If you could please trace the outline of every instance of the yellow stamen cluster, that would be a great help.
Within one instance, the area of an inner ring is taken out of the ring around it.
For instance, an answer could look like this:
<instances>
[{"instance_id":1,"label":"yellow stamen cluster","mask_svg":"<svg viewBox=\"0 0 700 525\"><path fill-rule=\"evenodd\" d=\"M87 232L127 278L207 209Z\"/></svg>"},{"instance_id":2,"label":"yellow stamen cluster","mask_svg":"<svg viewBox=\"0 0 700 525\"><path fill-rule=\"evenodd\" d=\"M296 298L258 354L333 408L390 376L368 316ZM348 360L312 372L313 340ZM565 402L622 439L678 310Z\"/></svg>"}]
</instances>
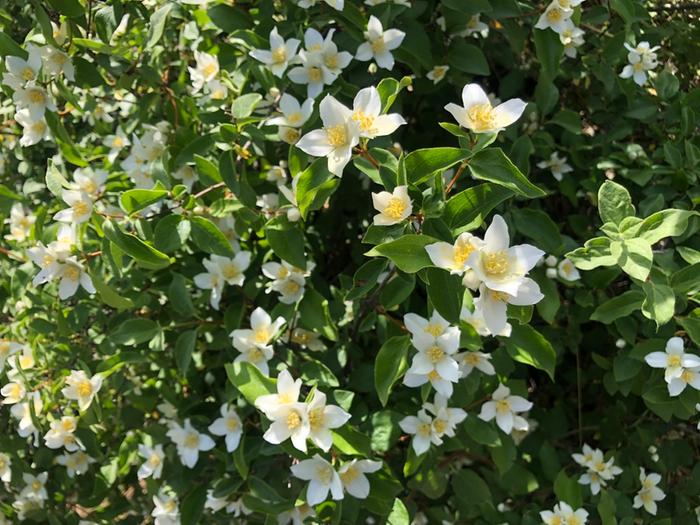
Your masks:
<instances>
[{"instance_id":1,"label":"yellow stamen cluster","mask_svg":"<svg viewBox=\"0 0 700 525\"><path fill-rule=\"evenodd\" d=\"M399 220L402 219L407 207L407 205L405 201L397 197L393 197L388 201L387 205L383 211L383 214L395 220Z\"/></svg>"}]
</instances>

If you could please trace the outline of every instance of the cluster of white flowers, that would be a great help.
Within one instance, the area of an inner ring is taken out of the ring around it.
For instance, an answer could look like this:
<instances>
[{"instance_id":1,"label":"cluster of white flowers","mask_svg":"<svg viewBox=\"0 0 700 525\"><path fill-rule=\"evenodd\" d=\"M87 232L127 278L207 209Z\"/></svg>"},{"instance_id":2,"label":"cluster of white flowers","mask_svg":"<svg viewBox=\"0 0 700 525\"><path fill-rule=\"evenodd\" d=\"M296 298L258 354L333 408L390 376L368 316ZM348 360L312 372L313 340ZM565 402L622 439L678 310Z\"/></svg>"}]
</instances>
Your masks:
<instances>
[{"instance_id":1,"label":"cluster of white flowers","mask_svg":"<svg viewBox=\"0 0 700 525\"><path fill-rule=\"evenodd\" d=\"M542 262L547 267L545 272L547 277L551 279L556 279L558 278L568 282L574 282L580 280L581 276L579 271L569 259L565 257L560 260L555 255L549 255L543 258Z\"/></svg>"},{"instance_id":2,"label":"cluster of white flowers","mask_svg":"<svg viewBox=\"0 0 700 525\"><path fill-rule=\"evenodd\" d=\"M684 348L684 340L680 337L672 337L666 342L665 352L653 352L644 357L646 362L650 367L665 369L664 378L667 383L668 391L670 396L679 396L685 389L689 385L696 390L700 390L700 357L694 354L685 353Z\"/></svg>"},{"instance_id":3,"label":"cluster of white flowers","mask_svg":"<svg viewBox=\"0 0 700 525\"><path fill-rule=\"evenodd\" d=\"M483 318L486 329L493 335L504 335L508 331L507 314L507 304L520 305L534 305L544 297L535 281L527 277L527 273L534 267L545 253L530 244L523 244L510 247L508 228L501 215L495 215L482 240L468 232L462 233L452 245L446 242L439 242L425 246L431 260L437 267L449 270L452 274L463 275L463 283L471 289L479 291L479 296L474 299L474 311L477 318Z\"/></svg>"},{"instance_id":4,"label":"cluster of white flowers","mask_svg":"<svg viewBox=\"0 0 700 525\"><path fill-rule=\"evenodd\" d=\"M220 68L217 56L195 50L194 54L196 62L195 67L188 67L192 84L192 90L195 94L203 90L207 95L206 100L224 100L228 95L228 87L217 78Z\"/></svg>"},{"instance_id":5,"label":"cluster of white flowers","mask_svg":"<svg viewBox=\"0 0 700 525\"><path fill-rule=\"evenodd\" d=\"M658 486L661 480L661 475L654 473L647 474L644 469L640 467L640 472L639 479L641 484L641 488L635 496L633 504L634 509L643 507L649 514L656 515L657 510L657 506L656 502L665 499L666 495Z\"/></svg>"},{"instance_id":6,"label":"cluster of white flowers","mask_svg":"<svg viewBox=\"0 0 700 525\"><path fill-rule=\"evenodd\" d=\"M412 446L417 456L427 452L431 444L438 446L443 445L443 437L454 437L457 425L467 418L467 414L463 409L447 407L448 398L436 392L433 403L424 403L416 416L407 416L399 422L401 429L408 434L413 435Z\"/></svg>"},{"instance_id":7,"label":"cluster of white flowers","mask_svg":"<svg viewBox=\"0 0 700 525\"><path fill-rule=\"evenodd\" d=\"M574 59L577 55L577 48L581 46L584 42L583 36L585 32L575 25L571 18L574 13L574 9L581 4L585 0L552 0L537 22L535 28L543 30L550 29L559 34L560 40L563 45L566 56Z\"/></svg>"},{"instance_id":8,"label":"cluster of white flowers","mask_svg":"<svg viewBox=\"0 0 700 525\"><path fill-rule=\"evenodd\" d=\"M594 496L599 493L602 487L606 487L608 482L612 481L616 476L622 473L622 469L614 464L614 457L610 457L606 462L604 454L601 449L594 449L584 443L582 453L574 453L572 457L576 463L587 469L586 473L581 475L578 482L583 485L590 485L591 492Z\"/></svg>"},{"instance_id":9,"label":"cluster of white flowers","mask_svg":"<svg viewBox=\"0 0 700 525\"><path fill-rule=\"evenodd\" d=\"M248 269L251 259L251 253L247 251L240 251L232 258L215 255L211 255L209 259L204 259L202 262L207 271L196 275L194 278L195 285L199 288L207 290L211 290L210 295L210 305L216 310L218 310L224 286L227 284L233 286L242 286L245 280L245 276L244 272Z\"/></svg>"},{"instance_id":10,"label":"cluster of white flowers","mask_svg":"<svg viewBox=\"0 0 700 525\"><path fill-rule=\"evenodd\" d=\"M627 57L629 64L625 65L620 75L621 78L632 78L637 85L642 86L646 84L648 77L647 73L655 69L658 65L656 50L660 50L660 46L651 47L648 41L642 41L635 48L625 42L625 47L628 51Z\"/></svg>"},{"instance_id":11,"label":"cluster of white flowers","mask_svg":"<svg viewBox=\"0 0 700 525\"><path fill-rule=\"evenodd\" d=\"M233 345L241 354L235 358L235 362L248 362L255 366L265 375L269 375L268 361L273 357L273 350L272 343L285 322L283 317L277 317L273 323L269 314L259 307L252 312L250 320L251 329L235 329L230 335L233 340Z\"/></svg>"},{"instance_id":12,"label":"cluster of white flowers","mask_svg":"<svg viewBox=\"0 0 700 525\"><path fill-rule=\"evenodd\" d=\"M557 503L551 511L548 510L540 512L540 516L545 525L586 525L589 513L584 509L574 509L564 501Z\"/></svg>"},{"instance_id":13,"label":"cluster of white flowers","mask_svg":"<svg viewBox=\"0 0 700 525\"><path fill-rule=\"evenodd\" d=\"M264 276L271 280L266 285L268 293L273 291L279 294L279 301L284 304L295 304L303 298L307 279L315 266L313 262L308 261L305 269L298 268L285 261L280 263L272 261L262 265L262 271Z\"/></svg>"}]
</instances>

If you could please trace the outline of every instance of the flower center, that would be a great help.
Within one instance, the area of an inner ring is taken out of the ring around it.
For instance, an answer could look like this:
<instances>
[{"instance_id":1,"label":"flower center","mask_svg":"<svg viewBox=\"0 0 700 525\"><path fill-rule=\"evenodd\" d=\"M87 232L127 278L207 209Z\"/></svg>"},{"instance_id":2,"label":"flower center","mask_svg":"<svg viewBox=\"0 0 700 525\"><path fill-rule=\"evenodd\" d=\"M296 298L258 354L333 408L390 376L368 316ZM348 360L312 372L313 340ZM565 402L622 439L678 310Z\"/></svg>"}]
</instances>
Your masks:
<instances>
[{"instance_id":1,"label":"flower center","mask_svg":"<svg viewBox=\"0 0 700 525\"><path fill-rule=\"evenodd\" d=\"M358 469L351 465L348 470L340 474L341 479L345 485L351 483L359 477L359 473Z\"/></svg>"},{"instance_id":2,"label":"flower center","mask_svg":"<svg viewBox=\"0 0 700 525\"><path fill-rule=\"evenodd\" d=\"M389 201L383 212L385 216L386 215L393 219L398 220L402 219L407 207L406 203L401 199L396 197L392 197Z\"/></svg>"},{"instance_id":3,"label":"flower center","mask_svg":"<svg viewBox=\"0 0 700 525\"><path fill-rule=\"evenodd\" d=\"M33 491L38 492L43 486L40 480L34 480L31 485Z\"/></svg>"},{"instance_id":4,"label":"flower center","mask_svg":"<svg viewBox=\"0 0 700 525\"><path fill-rule=\"evenodd\" d=\"M548 21L553 24L554 23L560 22L563 18L563 14L562 10L556 7L554 7L547 12L546 16Z\"/></svg>"},{"instance_id":5,"label":"flower center","mask_svg":"<svg viewBox=\"0 0 700 525\"><path fill-rule=\"evenodd\" d=\"M240 275L240 272L237 267L233 264L227 264L223 269L223 274L226 279L232 279Z\"/></svg>"},{"instance_id":6,"label":"flower center","mask_svg":"<svg viewBox=\"0 0 700 525\"><path fill-rule=\"evenodd\" d=\"M447 422L443 419L435 419L433 423L433 427L437 434L442 434L446 431L447 427Z\"/></svg>"},{"instance_id":7,"label":"flower center","mask_svg":"<svg viewBox=\"0 0 700 525\"><path fill-rule=\"evenodd\" d=\"M437 324L429 323L424 329L424 331L430 334L434 337L436 337L440 336L443 332L443 331L442 327Z\"/></svg>"},{"instance_id":8,"label":"flower center","mask_svg":"<svg viewBox=\"0 0 700 525\"><path fill-rule=\"evenodd\" d=\"M80 277L80 271L77 267L73 266L67 266L64 271L63 273L64 277L71 281L78 281Z\"/></svg>"},{"instance_id":9,"label":"flower center","mask_svg":"<svg viewBox=\"0 0 700 525\"><path fill-rule=\"evenodd\" d=\"M493 109L490 103L485 103L483 104L476 104L467 108L467 117L471 123L474 130L478 132L493 129L495 126L495 116L493 112Z\"/></svg>"},{"instance_id":10,"label":"flower center","mask_svg":"<svg viewBox=\"0 0 700 525\"><path fill-rule=\"evenodd\" d=\"M285 285L285 293L290 295L298 293L301 287L296 281L288 281Z\"/></svg>"},{"instance_id":11,"label":"flower center","mask_svg":"<svg viewBox=\"0 0 700 525\"><path fill-rule=\"evenodd\" d=\"M169 513L174 513L177 509L177 504L174 499L171 499L166 502L164 506L164 510Z\"/></svg>"},{"instance_id":12,"label":"flower center","mask_svg":"<svg viewBox=\"0 0 700 525\"><path fill-rule=\"evenodd\" d=\"M30 128L32 132L33 132L38 135L43 135L46 130L46 125L43 120L42 122L41 120L33 123Z\"/></svg>"},{"instance_id":13,"label":"flower center","mask_svg":"<svg viewBox=\"0 0 700 525\"><path fill-rule=\"evenodd\" d=\"M226 426L228 430L232 432L236 431L239 427L238 422L237 420L233 418L229 418L226 422Z\"/></svg>"},{"instance_id":14,"label":"flower center","mask_svg":"<svg viewBox=\"0 0 700 525\"><path fill-rule=\"evenodd\" d=\"M150 457L148 461L151 466L156 467L160 465L161 463L161 459L159 455L154 453Z\"/></svg>"},{"instance_id":15,"label":"flower center","mask_svg":"<svg viewBox=\"0 0 700 525\"><path fill-rule=\"evenodd\" d=\"M327 465L322 465L317 467L316 471L317 477L316 475L318 481L325 485L329 484L332 478L333 471L331 467Z\"/></svg>"},{"instance_id":16,"label":"flower center","mask_svg":"<svg viewBox=\"0 0 700 525\"><path fill-rule=\"evenodd\" d=\"M431 425L427 423L422 423L418 426L417 431L417 435L424 436L429 436L431 432Z\"/></svg>"},{"instance_id":17,"label":"flower center","mask_svg":"<svg viewBox=\"0 0 700 525\"><path fill-rule=\"evenodd\" d=\"M684 382L689 383L694 379L695 375L692 371L688 370L683 370L682 375L681 373L681 378Z\"/></svg>"},{"instance_id":18,"label":"flower center","mask_svg":"<svg viewBox=\"0 0 700 525\"><path fill-rule=\"evenodd\" d=\"M263 354L261 350L257 348L253 348L249 350L248 355L248 359L252 362L254 363L263 360Z\"/></svg>"},{"instance_id":19,"label":"flower center","mask_svg":"<svg viewBox=\"0 0 700 525\"><path fill-rule=\"evenodd\" d=\"M311 67L308 71L308 75L309 79L313 82L320 82L322 77L322 72L320 68L316 67Z\"/></svg>"},{"instance_id":20,"label":"flower center","mask_svg":"<svg viewBox=\"0 0 700 525\"><path fill-rule=\"evenodd\" d=\"M429 360L433 363L437 363L441 361L444 356L444 351L438 346L431 346L427 351L427 356Z\"/></svg>"},{"instance_id":21,"label":"flower center","mask_svg":"<svg viewBox=\"0 0 700 525\"><path fill-rule=\"evenodd\" d=\"M667 367L672 368L678 367L681 366L682 360L680 355L676 354L672 354L668 356L667 361Z\"/></svg>"},{"instance_id":22,"label":"flower center","mask_svg":"<svg viewBox=\"0 0 700 525\"><path fill-rule=\"evenodd\" d=\"M35 72L34 71L31 67L27 66L25 67L24 67L21 73L21 77L26 81L29 81L34 80L35 76Z\"/></svg>"},{"instance_id":23,"label":"flower center","mask_svg":"<svg viewBox=\"0 0 700 525\"><path fill-rule=\"evenodd\" d=\"M325 57L324 60L325 65L330 69L336 69L338 66L338 56L337 54L333 54Z\"/></svg>"},{"instance_id":24,"label":"flower center","mask_svg":"<svg viewBox=\"0 0 700 525\"><path fill-rule=\"evenodd\" d=\"M288 128L284 131L284 135L283 140L284 140L289 143L296 143L300 137L300 132L297 130L293 128Z\"/></svg>"},{"instance_id":25,"label":"flower center","mask_svg":"<svg viewBox=\"0 0 700 525\"><path fill-rule=\"evenodd\" d=\"M470 244L460 244L455 248L454 253L453 259L457 266L463 266L466 262L471 253L474 251L474 247Z\"/></svg>"},{"instance_id":26,"label":"flower center","mask_svg":"<svg viewBox=\"0 0 700 525\"><path fill-rule=\"evenodd\" d=\"M80 397L87 397L91 395L93 391L92 384L87 380L82 380L77 384L76 389L77 392ZM75 267L70 269L78 271ZM76 280L75 278L71 280Z\"/></svg>"},{"instance_id":27,"label":"flower center","mask_svg":"<svg viewBox=\"0 0 700 525\"><path fill-rule=\"evenodd\" d=\"M272 58L273 64L281 64L285 62L287 58L287 54L285 46L280 46L272 51Z\"/></svg>"},{"instance_id":28,"label":"flower center","mask_svg":"<svg viewBox=\"0 0 700 525\"><path fill-rule=\"evenodd\" d=\"M264 327L259 329L254 332L254 339L256 343L261 344L265 344L270 340L270 335L268 328Z\"/></svg>"},{"instance_id":29,"label":"flower center","mask_svg":"<svg viewBox=\"0 0 700 525\"><path fill-rule=\"evenodd\" d=\"M293 125L298 123L302 120L302 116L300 112L295 112L290 115L287 118L288 123Z\"/></svg>"},{"instance_id":30,"label":"flower center","mask_svg":"<svg viewBox=\"0 0 700 525\"><path fill-rule=\"evenodd\" d=\"M73 420L71 419L63 419L61 422L61 430L65 433L71 433L75 431L75 424Z\"/></svg>"},{"instance_id":31,"label":"flower center","mask_svg":"<svg viewBox=\"0 0 700 525\"><path fill-rule=\"evenodd\" d=\"M430 381L435 381L441 378L440 377L440 376L436 370L431 370L427 375L427 376Z\"/></svg>"},{"instance_id":32,"label":"flower center","mask_svg":"<svg viewBox=\"0 0 700 525\"><path fill-rule=\"evenodd\" d=\"M484 254L484 258L483 262L486 273L490 275L502 276L508 269L508 260L507 255L504 251Z\"/></svg>"},{"instance_id":33,"label":"flower center","mask_svg":"<svg viewBox=\"0 0 700 525\"><path fill-rule=\"evenodd\" d=\"M289 430L295 430L301 426L301 419L299 415L296 411L291 411L286 418L286 423Z\"/></svg>"},{"instance_id":34,"label":"flower center","mask_svg":"<svg viewBox=\"0 0 700 525\"><path fill-rule=\"evenodd\" d=\"M642 61L635 63L633 66L634 71L636 72L640 72L644 71L644 66Z\"/></svg>"},{"instance_id":35,"label":"flower center","mask_svg":"<svg viewBox=\"0 0 700 525\"><path fill-rule=\"evenodd\" d=\"M503 414L507 413L511 411L509 402L507 400L503 399L501 400L496 401L496 411L501 414Z\"/></svg>"},{"instance_id":36,"label":"flower center","mask_svg":"<svg viewBox=\"0 0 700 525\"><path fill-rule=\"evenodd\" d=\"M213 77L217 72L218 68L217 64L213 63L208 63L203 69L203 75L207 78Z\"/></svg>"},{"instance_id":37,"label":"flower center","mask_svg":"<svg viewBox=\"0 0 700 525\"><path fill-rule=\"evenodd\" d=\"M184 440L184 443L185 447L190 448L198 448L199 442L199 436L198 434L194 432L189 432L191 433L188 433Z\"/></svg>"},{"instance_id":38,"label":"flower center","mask_svg":"<svg viewBox=\"0 0 700 525\"><path fill-rule=\"evenodd\" d=\"M73 211L76 215L81 216L85 215L89 213L89 206L86 202L82 201L76 201L72 206Z\"/></svg>"},{"instance_id":39,"label":"flower center","mask_svg":"<svg viewBox=\"0 0 700 525\"><path fill-rule=\"evenodd\" d=\"M36 104L43 104L45 101L45 97L44 93L40 90L32 90L28 92L28 97L31 103Z\"/></svg>"},{"instance_id":40,"label":"flower center","mask_svg":"<svg viewBox=\"0 0 700 525\"><path fill-rule=\"evenodd\" d=\"M367 115L367 114L361 111L357 111L352 114L352 120L356 121L359 125L360 129L364 132L371 132L374 125L375 117Z\"/></svg>"},{"instance_id":41,"label":"flower center","mask_svg":"<svg viewBox=\"0 0 700 525\"><path fill-rule=\"evenodd\" d=\"M374 54L380 54L385 52L387 48L383 38L379 37L381 38L376 39L371 42L371 47Z\"/></svg>"},{"instance_id":42,"label":"flower center","mask_svg":"<svg viewBox=\"0 0 700 525\"><path fill-rule=\"evenodd\" d=\"M470 352L465 355L463 359L464 363L465 363L471 366L475 366L479 363L480 359L480 358L476 353Z\"/></svg>"},{"instance_id":43,"label":"flower center","mask_svg":"<svg viewBox=\"0 0 700 525\"><path fill-rule=\"evenodd\" d=\"M348 141L346 128L344 124L340 124L326 128L325 127L328 142L331 146L338 147L346 145Z\"/></svg>"},{"instance_id":44,"label":"flower center","mask_svg":"<svg viewBox=\"0 0 700 525\"><path fill-rule=\"evenodd\" d=\"M315 408L317 409L310 410L308 414L309 422L312 430L317 430L323 426L324 420L323 408Z\"/></svg>"}]
</instances>

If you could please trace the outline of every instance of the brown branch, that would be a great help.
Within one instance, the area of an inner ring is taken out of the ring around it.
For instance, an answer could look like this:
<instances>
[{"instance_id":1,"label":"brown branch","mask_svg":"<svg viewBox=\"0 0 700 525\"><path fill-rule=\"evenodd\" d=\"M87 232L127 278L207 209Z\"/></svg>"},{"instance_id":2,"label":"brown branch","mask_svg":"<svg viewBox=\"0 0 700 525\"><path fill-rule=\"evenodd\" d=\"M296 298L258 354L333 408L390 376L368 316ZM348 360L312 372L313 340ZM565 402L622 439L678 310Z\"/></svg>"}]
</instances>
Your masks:
<instances>
[{"instance_id":1,"label":"brown branch","mask_svg":"<svg viewBox=\"0 0 700 525\"><path fill-rule=\"evenodd\" d=\"M445 189L445 194L449 194L449 193L461 175L468 164L468 161L464 161L460 166L457 171L453 177L450 181Z\"/></svg>"},{"instance_id":2,"label":"brown branch","mask_svg":"<svg viewBox=\"0 0 700 525\"><path fill-rule=\"evenodd\" d=\"M209 193L210 192L223 187L226 186L226 182L220 182L204 189L192 196L196 199L201 197Z\"/></svg>"},{"instance_id":3,"label":"brown branch","mask_svg":"<svg viewBox=\"0 0 700 525\"><path fill-rule=\"evenodd\" d=\"M379 169L379 163L369 152L369 151L363 148L356 148L355 152L357 153L370 162L375 168Z\"/></svg>"}]
</instances>

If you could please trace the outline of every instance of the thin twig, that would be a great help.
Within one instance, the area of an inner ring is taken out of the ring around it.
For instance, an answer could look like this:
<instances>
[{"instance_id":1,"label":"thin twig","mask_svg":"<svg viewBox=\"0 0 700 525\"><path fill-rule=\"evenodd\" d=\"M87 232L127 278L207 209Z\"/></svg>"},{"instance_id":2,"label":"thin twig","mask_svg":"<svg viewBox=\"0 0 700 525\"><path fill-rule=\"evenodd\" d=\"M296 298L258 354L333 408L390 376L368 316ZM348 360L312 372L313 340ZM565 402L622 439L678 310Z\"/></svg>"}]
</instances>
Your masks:
<instances>
[{"instance_id":1,"label":"thin twig","mask_svg":"<svg viewBox=\"0 0 700 525\"><path fill-rule=\"evenodd\" d=\"M224 182L219 182L202 190L194 195L193 197L196 199L201 197L209 193L210 192L225 186L227 184Z\"/></svg>"},{"instance_id":2,"label":"thin twig","mask_svg":"<svg viewBox=\"0 0 700 525\"><path fill-rule=\"evenodd\" d=\"M461 175L468 164L468 161L464 161L460 166L457 171L453 177L450 181L445 189L445 194L449 194L449 193Z\"/></svg>"}]
</instances>

